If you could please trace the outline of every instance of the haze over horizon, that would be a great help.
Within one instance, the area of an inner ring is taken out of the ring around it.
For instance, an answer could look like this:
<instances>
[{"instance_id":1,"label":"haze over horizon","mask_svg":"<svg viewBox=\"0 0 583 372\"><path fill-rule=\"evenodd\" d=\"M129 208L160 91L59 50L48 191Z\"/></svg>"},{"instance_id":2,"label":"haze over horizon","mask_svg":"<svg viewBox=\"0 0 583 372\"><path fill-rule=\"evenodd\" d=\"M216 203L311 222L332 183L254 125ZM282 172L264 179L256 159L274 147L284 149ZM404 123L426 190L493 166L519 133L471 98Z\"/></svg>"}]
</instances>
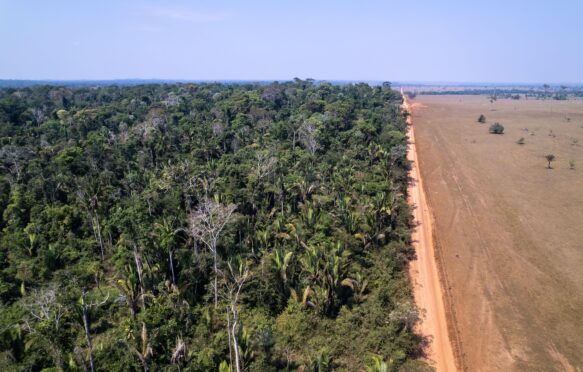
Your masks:
<instances>
[{"instance_id":1,"label":"haze over horizon","mask_svg":"<svg viewBox=\"0 0 583 372\"><path fill-rule=\"evenodd\" d=\"M0 31L4 36L0 64L0 79L86 80L136 79L193 80L289 80L296 76L321 80L345 80L435 82L583 83L583 50L577 47L583 34L583 2L574 0L538 3L524 1L506 2L500 0L469 3L451 0L435 4L425 0L416 3L369 1L359 2L356 12L352 1L323 1L316 4L303 0L278 2L250 1L243 3L232 1L139 1L84 3L66 0L50 2L0 0Z\"/></svg>"}]
</instances>

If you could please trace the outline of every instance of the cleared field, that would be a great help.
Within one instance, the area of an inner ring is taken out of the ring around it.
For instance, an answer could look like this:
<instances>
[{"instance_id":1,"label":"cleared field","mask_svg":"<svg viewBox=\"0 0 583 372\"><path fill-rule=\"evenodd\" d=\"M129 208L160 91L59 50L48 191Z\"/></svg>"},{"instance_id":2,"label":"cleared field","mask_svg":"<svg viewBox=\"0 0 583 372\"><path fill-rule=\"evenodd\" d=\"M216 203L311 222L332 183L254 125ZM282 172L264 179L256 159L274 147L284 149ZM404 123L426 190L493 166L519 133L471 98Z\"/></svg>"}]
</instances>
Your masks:
<instances>
[{"instance_id":1,"label":"cleared field","mask_svg":"<svg viewBox=\"0 0 583 372\"><path fill-rule=\"evenodd\" d=\"M450 319L450 330L458 356L466 370L474 371L509 370L583 370L583 101L500 100L492 103L484 96L421 96L411 102L421 174L435 221L435 238ZM488 128L495 121L505 126L505 135L488 134ZM557 158L548 170L545 155L553 153ZM480 113L487 117L487 124L476 123ZM515 142L522 136L526 144L520 145ZM574 161L574 169L570 169L570 161Z\"/></svg>"}]
</instances>

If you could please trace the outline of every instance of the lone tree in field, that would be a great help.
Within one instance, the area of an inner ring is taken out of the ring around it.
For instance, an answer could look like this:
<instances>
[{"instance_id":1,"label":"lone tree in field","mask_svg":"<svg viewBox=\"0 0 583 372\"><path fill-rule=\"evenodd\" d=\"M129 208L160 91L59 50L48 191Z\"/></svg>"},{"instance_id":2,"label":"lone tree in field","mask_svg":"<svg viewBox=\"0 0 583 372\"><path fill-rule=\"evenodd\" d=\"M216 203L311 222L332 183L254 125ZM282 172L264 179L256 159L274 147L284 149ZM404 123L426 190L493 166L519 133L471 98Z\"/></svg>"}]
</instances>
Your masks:
<instances>
[{"instance_id":1,"label":"lone tree in field","mask_svg":"<svg viewBox=\"0 0 583 372\"><path fill-rule=\"evenodd\" d=\"M490 126L489 131L492 134L503 134L504 132L504 126L503 126L499 123L497 122Z\"/></svg>"},{"instance_id":2,"label":"lone tree in field","mask_svg":"<svg viewBox=\"0 0 583 372\"><path fill-rule=\"evenodd\" d=\"M209 198L205 198L194 212L189 217L190 233L193 238L201 241L205 244L213 256L214 284L214 304L216 309L218 302L218 285L217 281L219 272L218 267L218 257L217 246L222 232L224 228L229 221L236 207L234 204L226 205L220 204Z\"/></svg>"},{"instance_id":3,"label":"lone tree in field","mask_svg":"<svg viewBox=\"0 0 583 372\"><path fill-rule=\"evenodd\" d=\"M551 154L549 154L545 156L546 160L547 160L548 164L547 168L550 169L552 169L551 165L552 161L556 160L555 159L555 155Z\"/></svg>"},{"instance_id":4,"label":"lone tree in field","mask_svg":"<svg viewBox=\"0 0 583 372\"><path fill-rule=\"evenodd\" d=\"M480 123L486 123L486 119L485 115L481 114L477 120Z\"/></svg>"}]
</instances>

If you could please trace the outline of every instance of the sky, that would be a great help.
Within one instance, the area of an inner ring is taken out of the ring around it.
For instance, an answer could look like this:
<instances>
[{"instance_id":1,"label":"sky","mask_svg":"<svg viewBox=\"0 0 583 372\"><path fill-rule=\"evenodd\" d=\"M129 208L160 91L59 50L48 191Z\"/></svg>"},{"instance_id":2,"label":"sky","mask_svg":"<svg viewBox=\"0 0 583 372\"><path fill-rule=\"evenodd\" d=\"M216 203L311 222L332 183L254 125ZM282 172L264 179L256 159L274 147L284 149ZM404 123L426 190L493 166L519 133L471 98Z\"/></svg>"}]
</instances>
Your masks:
<instances>
[{"instance_id":1,"label":"sky","mask_svg":"<svg viewBox=\"0 0 583 372\"><path fill-rule=\"evenodd\" d=\"M434 1L300 0L190 0L126 1L112 0L0 0L0 79L116 79L139 78L206 80L287 80L295 77L331 80L357 80L431 82L583 83L583 0L491 0L487 1L455 0Z\"/></svg>"}]
</instances>

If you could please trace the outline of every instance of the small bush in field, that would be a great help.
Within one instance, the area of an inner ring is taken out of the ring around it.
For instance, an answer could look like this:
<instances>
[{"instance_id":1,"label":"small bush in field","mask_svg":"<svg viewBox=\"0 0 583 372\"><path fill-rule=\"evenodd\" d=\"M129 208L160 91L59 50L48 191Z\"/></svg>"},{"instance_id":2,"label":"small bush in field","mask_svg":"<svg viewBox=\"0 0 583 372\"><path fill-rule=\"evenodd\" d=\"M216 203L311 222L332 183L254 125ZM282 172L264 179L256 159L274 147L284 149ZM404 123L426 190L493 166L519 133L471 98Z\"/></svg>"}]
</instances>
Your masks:
<instances>
[{"instance_id":1,"label":"small bush in field","mask_svg":"<svg viewBox=\"0 0 583 372\"><path fill-rule=\"evenodd\" d=\"M490 126L489 131L490 133L495 134L503 134L504 132L504 126L503 126L499 123L497 122Z\"/></svg>"}]
</instances>

